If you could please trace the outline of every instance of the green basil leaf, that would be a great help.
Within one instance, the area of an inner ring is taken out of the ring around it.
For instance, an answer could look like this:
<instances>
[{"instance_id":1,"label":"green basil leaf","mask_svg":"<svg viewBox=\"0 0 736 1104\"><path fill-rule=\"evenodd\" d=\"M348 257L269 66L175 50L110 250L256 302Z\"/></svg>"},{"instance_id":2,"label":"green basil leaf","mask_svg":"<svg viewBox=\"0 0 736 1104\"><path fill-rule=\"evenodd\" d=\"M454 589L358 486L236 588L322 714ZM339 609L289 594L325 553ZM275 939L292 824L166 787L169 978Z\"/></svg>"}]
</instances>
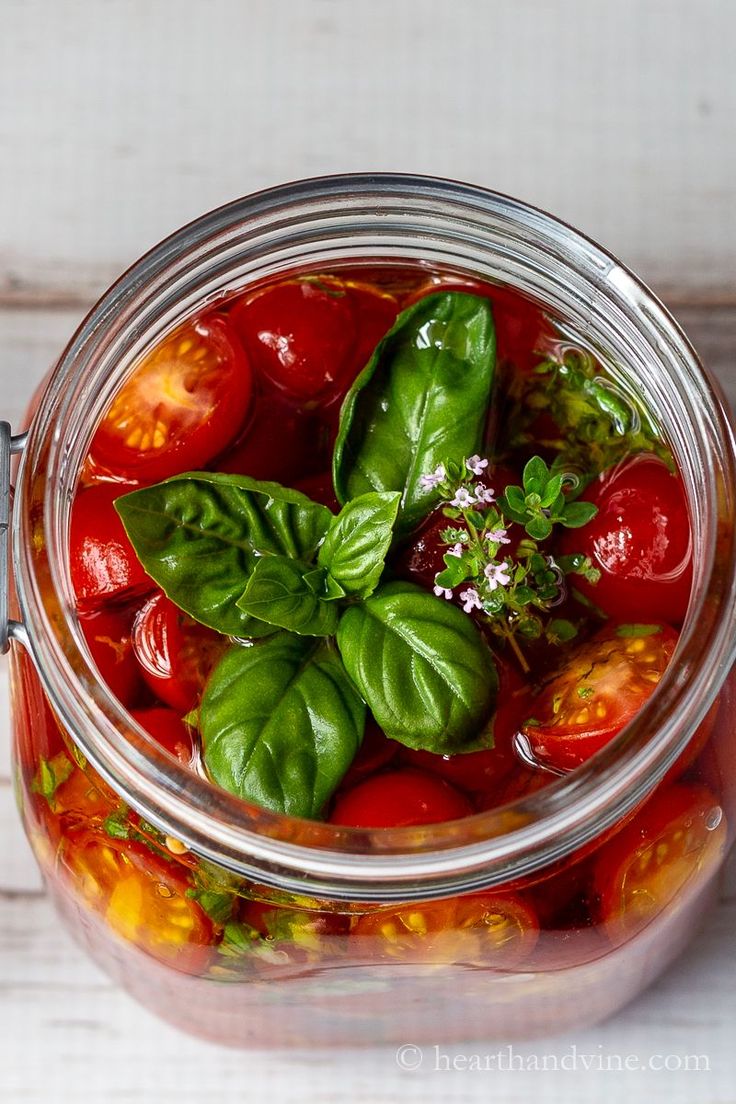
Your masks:
<instances>
[{"instance_id":1,"label":"green basil leaf","mask_svg":"<svg viewBox=\"0 0 736 1104\"><path fill-rule=\"evenodd\" d=\"M365 722L365 706L351 682L336 651L329 644L283 632L259 644L230 647L210 677L200 706L200 726L206 767L213 780L236 795L279 813L316 818L341 780L360 746Z\"/></svg>"},{"instance_id":2,"label":"green basil leaf","mask_svg":"<svg viewBox=\"0 0 736 1104\"><path fill-rule=\"evenodd\" d=\"M390 547L401 495L397 492L380 493L372 492L359 496L346 504L332 524L319 551L318 562L343 589L345 594L362 598L368 597L375 589L383 571L385 558Z\"/></svg>"},{"instance_id":3,"label":"green basil leaf","mask_svg":"<svg viewBox=\"0 0 736 1104\"><path fill-rule=\"evenodd\" d=\"M370 491L399 491L402 496L397 529L403 534L410 530L436 505L437 490L421 487L421 474L432 472L449 458L468 456L481 452L495 368L495 333L489 300L462 292L448 292L429 295L402 313L351 388L343 404L333 461L333 476L338 500L342 503Z\"/></svg>"},{"instance_id":4,"label":"green basil leaf","mask_svg":"<svg viewBox=\"0 0 736 1104\"><path fill-rule=\"evenodd\" d=\"M616 636L623 638L642 638L662 632L662 624L622 624L617 627L616 632Z\"/></svg>"},{"instance_id":5,"label":"green basil leaf","mask_svg":"<svg viewBox=\"0 0 736 1104\"><path fill-rule=\"evenodd\" d=\"M338 621L338 607L319 596L312 585L316 573L313 567L282 556L264 556L256 561L243 595L238 601L238 608L251 616L275 626L303 635L314 636L325 636L334 635Z\"/></svg>"},{"instance_id":6,"label":"green basil leaf","mask_svg":"<svg viewBox=\"0 0 736 1104\"><path fill-rule=\"evenodd\" d=\"M271 554L306 560L312 559L333 518L332 512L297 491L243 476L195 471L117 498L115 505L143 567L175 604L196 620L224 634L236 636L259 636L274 630L263 621L257 621L237 606L259 555Z\"/></svg>"},{"instance_id":7,"label":"green basil leaf","mask_svg":"<svg viewBox=\"0 0 736 1104\"><path fill-rule=\"evenodd\" d=\"M498 682L492 654L471 619L450 603L408 583L396 582L384 585L362 604L347 608L338 626L337 641L347 670L386 735L410 747L442 753L453 753L472 741L493 708Z\"/></svg>"}]
</instances>

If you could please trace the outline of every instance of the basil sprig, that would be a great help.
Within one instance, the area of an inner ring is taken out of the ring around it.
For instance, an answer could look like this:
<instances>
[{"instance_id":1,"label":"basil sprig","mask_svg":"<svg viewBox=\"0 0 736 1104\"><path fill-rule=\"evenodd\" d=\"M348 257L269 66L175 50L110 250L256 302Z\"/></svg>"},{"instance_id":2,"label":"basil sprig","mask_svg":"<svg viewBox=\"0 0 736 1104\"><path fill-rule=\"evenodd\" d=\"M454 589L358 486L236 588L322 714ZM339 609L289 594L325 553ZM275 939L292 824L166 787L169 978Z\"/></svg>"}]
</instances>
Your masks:
<instances>
[{"instance_id":1,"label":"basil sprig","mask_svg":"<svg viewBox=\"0 0 736 1104\"><path fill-rule=\"evenodd\" d=\"M409 583L385 582L387 556L396 538L427 516L437 497L420 478L448 454L467 454L482 447L496 354L489 302L463 292L432 295L403 313L354 386L343 406L334 460L335 483L343 505L338 515L297 491L244 476L194 471L120 497L115 504L140 561L169 598L194 619L241 642L228 649L209 679L197 713L207 771L225 789L277 812L317 817L346 772L361 743L367 706L388 735L410 747L445 753L470 749L493 708L498 683L491 653L475 624L455 607Z\"/></svg>"},{"instance_id":2,"label":"basil sprig","mask_svg":"<svg viewBox=\"0 0 736 1104\"><path fill-rule=\"evenodd\" d=\"M433 471L448 457L462 458L482 451L486 422L495 369L495 332L489 300L465 293L449 292L431 294L400 314L393 328L377 347L364 371L358 376L344 400L333 460L333 477L338 500L344 503L371 490L401 492L398 531L403 534L414 528L439 501L436 492L422 484L421 474Z\"/></svg>"}]
</instances>

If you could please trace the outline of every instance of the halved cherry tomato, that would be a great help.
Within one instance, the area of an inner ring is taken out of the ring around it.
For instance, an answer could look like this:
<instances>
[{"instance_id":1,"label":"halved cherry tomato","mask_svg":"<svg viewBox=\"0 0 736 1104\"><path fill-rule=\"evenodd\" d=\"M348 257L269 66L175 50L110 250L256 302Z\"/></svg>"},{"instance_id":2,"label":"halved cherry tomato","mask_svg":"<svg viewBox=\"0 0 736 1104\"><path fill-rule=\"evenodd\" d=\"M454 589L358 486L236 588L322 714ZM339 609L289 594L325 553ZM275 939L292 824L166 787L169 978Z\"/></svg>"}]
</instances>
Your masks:
<instances>
[{"instance_id":1,"label":"halved cherry tomato","mask_svg":"<svg viewBox=\"0 0 736 1104\"><path fill-rule=\"evenodd\" d=\"M677 633L668 626L639 626L647 635L628 635L638 630L633 626L607 626L591 640L567 651L563 666L548 681L537 698L530 703L533 717L522 726L522 732L534 758L543 764L562 771L573 769L583 763L621 731L652 695L672 656L677 640Z\"/></svg>"},{"instance_id":2,"label":"halved cherry tomato","mask_svg":"<svg viewBox=\"0 0 736 1104\"><path fill-rule=\"evenodd\" d=\"M191 730L176 712L164 707L154 707L146 709L132 710L131 715L160 745L187 766L192 766L195 751Z\"/></svg>"},{"instance_id":3,"label":"halved cherry tomato","mask_svg":"<svg viewBox=\"0 0 736 1104\"><path fill-rule=\"evenodd\" d=\"M140 671L133 652L132 639L132 613L128 610L104 609L93 613L79 615L80 626L89 646L94 661L102 678L123 705L130 706L135 702L142 687Z\"/></svg>"},{"instance_id":4,"label":"halved cherry tomato","mask_svg":"<svg viewBox=\"0 0 736 1104\"><path fill-rule=\"evenodd\" d=\"M459 819L472 813L472 807L466 797L448 783L434 775L416 769L406 768L373 775L336 797L330 823L359 828L380 828L416 826Z\"/></svg>"},{"instance_id":5,"label":"halved cherry tomato","mask_svg":"<svg viewBox=\"0 0 736 1104\"><path fill-rule=\"evenodd\" d=\"M539 933L539 923L533 909L519 896L503 892L483 891L478 893L437 901L420 901L378 910L360 917L353 928L353 938L370 940L370 951L384 957L405 959L415 957L436 962L466 962L498 969L514 967L528 957L534 949Z\"/></svg>"},{"instance_id":6,"label":"halved cherry tomato","mask_svg":"<svg viewBox=\"0 0 736 1104\"><path fill-rule=\"evenodd\" d=\"M341 790L344 791L357 783L379 771L395 758L400 749L398 742L387 737L371 716L367 720L364 734L360 749L341 782Z\"/></svg>"},{"instance_id":7,"label":"halved cherry tomato","mask_svg":"<svg viewBox=\"0 0 736 1104\"><path fill-rule=\"evenodd\" d=\"M212 953L213 931L212 923L196 901L188 895L191 885L183 867L156 854L142 844L127 840L107 839L82 831L67 833L60 854L60 860L73 877L75 887L118 934L158 960L183 972L197 974L204 969Z\"/></svg>"},{"instance_id":8,"label":"halved cherry tomato","mask_svg":"<svg viewBox=\"0 0 736 1104\"><path fill-rule=\"evenodd\" d=\"M217 463L216 470L284 483L291 486L295 478L310 475L330 465L330 450L327 429L314 413L295 409L278 394L264 393L258 396L253 416L241 437Z\"/></svg>"},{"instance_id":9,"label":"halved cherry tomato","mask_svg":"<svg viewBox=\"0 0 736 1104\"><path fill-rule=\"evenodd\" d=\"M727 828L723 811L716 797L705 786L676 784L656 793L616 836L604 845L597 859L593 882L600 902L600 915L610 938L617 943L633 937L677 898L696 877L701 884L717 869L726 844Z\"/></svg>"},{"instance_id":10,"label":"halved cherry tomato","mask_svg":"<svg viewBox=\"0 0 736 1104\"><path fill-rule=\"evenodd\" d=\"M70 563L72 582L80 608L90 609L109 601L142 593L153 588L154 582L146 573L136 554L113 504L115 499L135 488L119 483L105 483L81 490L75 498L72 509L70 529Z\"/></svg>"},{"instance_id":11,"label":"halved cherry tomato","mask_svg":"<svg viewBox=\"0 0 736 1104\"><path fill-rule=\"evenodd\" d=\"M233 308L231 316L241 335L254 367L261 377L297 403L312 406L326 406L342 395L369 358L375 346L392 325L397 313L397 305L394 297L368 287L326 276L315 279L292 279L266 288L246 297Z\"/></svg>"},{"instance_id":12,"label":"halved cherry tomato","mask_svg":"<svg viewBox=\"0 0 736 1104\"><path fill-rule=\"evenodd\" d=\"M186 324L148 354L115 396L98 429L91 446L92 459L114 474L141 481L158 481L183 471L201 468L228 445L242 426L251 401L252 375L248 362L236 335L225 318L212 317Z\"/></svg>"},{"instance_id":13,"label":"halved cherry tomato","mask_svg":"<svg viewBox=\"0 0 736 1104\"><path fill-rule=\"evenodd\" d=\"M621 620L682 622L688 605L692 582L692 539L686 499L681 479L670 472L662 460L649 454L637 454L602 473L586 490L581 498L598 506L597 517L580 529L566 531L561 546L562 553L584 553L602 573L596 585L578 576L574 577L576 588L606 613Z\"/></svg>"},{"instance_id":14,"label":"halved cherry tomato","mask_svg":"<svg viewBox=\"0 0 736 1104\"><path fill-rule=\"evenodd\" d=\"M181 714L185 714L195 707L204 687L206 680L225 647L227 639L192 620L170 601L163 592L157 591L139 610L134 622L132 633L132 651L147 685L160 700Z\"/></svg>"}]
</instances>

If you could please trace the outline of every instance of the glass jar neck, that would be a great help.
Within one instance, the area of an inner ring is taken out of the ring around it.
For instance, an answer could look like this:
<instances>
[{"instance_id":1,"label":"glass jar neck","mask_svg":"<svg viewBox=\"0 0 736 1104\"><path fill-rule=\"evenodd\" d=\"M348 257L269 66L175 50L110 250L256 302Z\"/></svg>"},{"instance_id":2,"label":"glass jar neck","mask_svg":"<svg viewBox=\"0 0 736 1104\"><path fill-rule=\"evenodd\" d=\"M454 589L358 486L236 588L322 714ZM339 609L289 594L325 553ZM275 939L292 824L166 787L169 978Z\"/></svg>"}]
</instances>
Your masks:
<instances>
[{"instance_id":1,"label":"glass jar neck","mask_svg":"<svg viewBox=\"0 0 736 1104\"><path fill-rule=\"evenodd\" d=\"M13 532L15 581L31 652L53 707L85 757L133 808L196 852L257 881L315 896L384 900L428 897L514 880L568 854L620 819L665 774L705 713L733 661L735 591L733 518L734 444L719 396L680 330L655 298L613 257L552 217L511 199L472 187L427 178L384 175L323 178L270 190L217 210L173 235L138 262L97 304L67 347L37 412L19 474ZM248 284L304 267L315 270L360 262L412 262L461 272L520 290L543 305L570 339L591 349L621 387L640 396L662 426L677 458L688 495L696 551L694 596L674 661L653 698L629 727L589 764L529 799L452 824L368 833L294 820L248 806L177 765L131 719L97 677L76 620L69 570L68 539L70 506L92 432L117 388L142 352L189 316Z\"/></svg>"}]
</instances>

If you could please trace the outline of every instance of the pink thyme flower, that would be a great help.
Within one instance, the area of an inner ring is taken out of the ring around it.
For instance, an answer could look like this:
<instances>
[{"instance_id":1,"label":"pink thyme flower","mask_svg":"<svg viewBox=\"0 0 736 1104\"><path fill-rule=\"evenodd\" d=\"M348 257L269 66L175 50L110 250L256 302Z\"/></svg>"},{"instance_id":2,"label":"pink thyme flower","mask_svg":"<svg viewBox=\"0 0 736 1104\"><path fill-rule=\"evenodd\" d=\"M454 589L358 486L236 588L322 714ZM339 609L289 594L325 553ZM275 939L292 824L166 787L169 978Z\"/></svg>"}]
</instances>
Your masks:
<instances>
[{"instance_id":1,"label":"pink thyme flower","mask_svg":"<svg viewBox=\"0 0 736 1104\"><path fill-rule=\"evenodd\" d=\"M462 509L472 506L477 502L475 498L466 487L462 486L456 490L455 496L451 501L451 505L461 509Z\"/></svg>"},{"instance_id":2,"label":"pink thyme flower","mask_svg":"<svg viewBox=\"0 0 736 1104\"><path fill-rule=\"evenodd\" d=\"M442 587L436 584L433 589L435 595L439 597L443 597L444 599L449 600L453 597L453 593L452 589Z\"/></svg>"},{"instance_id":3,"label":"pink thyme flower","mask_svg":"<svg viewBox=\"0 0 736 1104\"><path fill-rule=\"evenodd\" d=\"M476 454L466 459L466 466L469 471L479 477L488 466L489 461L487 459L483 459L478 455Z\"/></svg>"},{"instance_id":4,"label":"pink thyme flower","mask_svg":"<svg viewBox=\"0 0 736 1104\"><path fill-rule=\"evenodd\" d=\"M479 594L475 588L469 588L460 593L459 597L463 602L463 608L464 612L469 613L474 609L482 609L482 603Z\"/></svg>"},{"instance_id":5,"label":"pink thyme flower","mask_svg":"<svg viewBox=\"0 0 736 1104\"><path fill-rule=\"evenodd\" d=\"M508 566L505 562L504 564L487 564L484 569L484 575L488 583L488 587L492 593L499 586L507 586L511 581L511 577L508 572Z\"/></svg>"},{"instance_id":6,"label":"pink thyme flower","mask_svg":"<svg viewBox=\"0 0 736 1104\"><path fill-rule=\"evenodd\" d=\"M508 544L512 542L507 535L507 530L503 528L495 529L488 532L486 538L489 543L502 544Z\"/></svg>"},{"instance_id":7,"label":"pink thyme flower","mask_svg":"<svg viewBox=\"0 0 736 1104\"><path fill-rule=\"evenodd\" d=\"M478 503L490 505L495 502L495 494L493 488L489 488L482 482L475 483L475 501Z\"/></svg>"},{"instance_id":8,"label":"pink thyme flower","mask_svg":"<svg viewBox=\"0 0 736 1104\"><path fill-rule=\"evenodd\" d=\"M422 490L430 490L434 489L442 483L446 477L445 467L441 463L433 472L420 475L420 486Z\"/></svg>"},{"instance_id":9,"label":"pink thyme flower","mask_svg":"<svg viewBox=\"0 0 736 1104\"><path fill-rule=\"evenodd\" d=\"M458 542L452 548L448 549L446 554L451 556L460 558L463 554L464 548L462 543Z\"/></svg>"}]
</instances>

